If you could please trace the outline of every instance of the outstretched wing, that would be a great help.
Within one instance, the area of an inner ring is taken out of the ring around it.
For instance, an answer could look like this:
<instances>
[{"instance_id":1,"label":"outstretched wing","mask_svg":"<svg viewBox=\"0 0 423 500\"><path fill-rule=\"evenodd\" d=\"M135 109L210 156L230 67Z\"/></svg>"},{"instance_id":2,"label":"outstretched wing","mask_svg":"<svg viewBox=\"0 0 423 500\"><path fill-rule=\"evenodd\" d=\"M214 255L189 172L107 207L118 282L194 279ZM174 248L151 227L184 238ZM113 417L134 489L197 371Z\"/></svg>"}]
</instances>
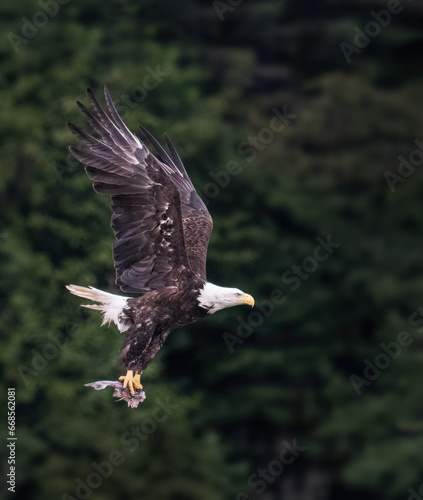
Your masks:
<instances>
[{"instance_id":1,"label":"outstretched wing","mask_svg":"<svg viewBox=\"0 0 423 500\"><path fill-rule=\"evenodd\" d=\"M116 282L124 293L141 293L154 290L160 291L167 287L177 287L183 279L193 276L185 245L184 232L181 209L182 205L179 189L172 171L172 178L162 165L137 137L130 132L118 114L106 87L105 96L110 115L106 114L91 91L87 90L92 106L91 111L78 102L79 107L86 117L95 135L89 135L70 123L70 130L85 143L85 150L70 148L75 157L86 165L86 171L93 182L93 186L96 191L111 196L113 213L111 223L116 239L113 250L116 273ZM184 179L182 172L179 178Z\"/></svg>"},{"instance_id":2,"label":"outstretched wing","mask_svg":"<svg viewBox=\"0 0 423 500\"><path fill-rule=\"evenodd\" d=\"M170 156L155 138L144 128L140 127L142 133L155 148L164 168L170 176L180 192L182 208L182 217L186 250L191 268L198 276L206 281L206 263L208 246L213 226L213 221L204 203L197 193L175 148L169 138L165 135L166 141L170 152Z\"/></svg>"}]
</instances>

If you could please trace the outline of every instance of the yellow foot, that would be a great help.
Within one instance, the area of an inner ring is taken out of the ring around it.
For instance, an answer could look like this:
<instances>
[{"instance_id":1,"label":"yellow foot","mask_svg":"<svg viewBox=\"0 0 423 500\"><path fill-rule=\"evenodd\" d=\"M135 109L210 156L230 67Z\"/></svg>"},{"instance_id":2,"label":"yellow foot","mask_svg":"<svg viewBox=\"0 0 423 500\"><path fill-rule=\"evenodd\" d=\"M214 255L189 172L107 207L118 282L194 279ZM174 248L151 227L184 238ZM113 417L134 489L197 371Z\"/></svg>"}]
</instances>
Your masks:
<instances>
[{"instance_id":1,"label":"yellow foot","mask_svg":"<svg viewBox=\"0 0 423 500\"><path fill-rule=\"evenodd\" d=\"M126 388L128 385L132 396L134 396L135 392L134 387L137 389L142 389L143 387L140 382L140 374L133 375L133 370L127 370L127 372L125 376L123 376L119 377L119 381L123 382L123 388Z\"/></svg>"},{"instance_id":2,"label":"yellow foot","mask_svg":"<svg viewBox=\"0 0 423 500\"><path fill-rule=\"evenodd\" d=\"M136 374L134 377L134 386L138 389L143 389L143 387L140 381L140 374Z\"/></svg>"}]
</instances>

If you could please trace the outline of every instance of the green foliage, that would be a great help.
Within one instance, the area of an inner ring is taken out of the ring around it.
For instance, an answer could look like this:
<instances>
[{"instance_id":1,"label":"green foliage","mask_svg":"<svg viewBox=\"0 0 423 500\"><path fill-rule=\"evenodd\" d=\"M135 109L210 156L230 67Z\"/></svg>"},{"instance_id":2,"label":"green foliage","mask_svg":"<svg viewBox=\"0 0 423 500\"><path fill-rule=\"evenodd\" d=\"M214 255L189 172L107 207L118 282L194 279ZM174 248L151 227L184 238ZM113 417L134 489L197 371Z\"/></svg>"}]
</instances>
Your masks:
<instances>
[{"instance_id":1,"label":"green foliage","mask_svg":"<svg viewBox=\"0 0 423 500\"><path fill-rule=\"evenodd\" d=\"M353 41L356 26L363 28L381 4L341 2L251 1L227 10L222 23L211 2L184 0L179 2L85 1L58 5L58 12L32 37L12 48L10 32L22 36L24 23L43 9L36 1L7 2L0 7L2 73L0 78L2 165L0 177L0 297L4 306L0 313L0 362L5 387L17 387L18 481L16 498L42 499L76 495L76 477L85 482L97 463L110 461L113 451L125 459L92 493L91 499L216 500L256 491L247 480L253 472L274 460L281 441L297 439L306 449L290 470L266 485L269 498L280 498L292 473L306 489L309 471L317 468L325 474L331 498L360 498L363 491L383 500L398 500L421 483L422 411L420 381L423 359L420 326L409 318L423 303L421 236L423 226L421 165L390 188L385 173L398 174L400 159L419 149L414 140L423 140L421 66L412 60L422 43L416 19L422 10L418 3L404 3L404 10L347 64L338 44ZM109 393L84 388L84 383L120 376L117 358L121 340L113 327L100 329L99 313L82 311L77 300L66 292L65 285L72 283L115 291L112 259L109 199L95 194L82 168L66 150L74 141L65 122L84 123L74 100L88 101L83 92L88 84L100 95L103 84L107 84L128 126L135 131L139 122L159 137L168 131L215 220L209 251L208 276L211 282L240 288L256 297L256 310L232 309L172 334L159 357L144 376L147 399L136 411L114 401ZM412 339L378 376L355 389L350 376L365 377L366 359L374 363L386 344L397 342L401 331L408 331ZM337 245L302 279L293 266L306 266L329 236ZM176 407L163 422L155 421L157 406L168 398ZM143 440L131 434L136 426L147 429L151 422L157 427ZM6 390L0 394L2 422L6 422ZM276 291L284 301L268 306ZM282 113L289 121L271 121ZM149 90L150 74L157 85ZM0 435L5 444L6 428Z\"/></svg>"}]
</instances>

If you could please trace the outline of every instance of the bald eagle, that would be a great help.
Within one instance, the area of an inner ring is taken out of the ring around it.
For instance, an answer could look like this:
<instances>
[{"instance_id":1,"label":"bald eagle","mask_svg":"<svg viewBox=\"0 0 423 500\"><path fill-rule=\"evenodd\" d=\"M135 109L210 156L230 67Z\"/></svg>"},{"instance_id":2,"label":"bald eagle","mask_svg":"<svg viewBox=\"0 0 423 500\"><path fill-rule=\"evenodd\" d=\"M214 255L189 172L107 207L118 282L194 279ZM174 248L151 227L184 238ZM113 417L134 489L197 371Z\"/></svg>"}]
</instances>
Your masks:
<instances>
[{"instance_id":1,"label":"bald eagle","mask_svg":"<svg viewBox=\"0 0 423 500\"><path fill-rule=\"evenodd\" d=\"M93 133L86 133L73 124L67 125L84 145L82 149L70 148L71 153L83 164L96 192L110 196L112 209L111 226L114 232L113 256L117 284L125 296L116 295L95 289L72 285L66 286L70 292L96 303L83 306L103 312L103 324L114 322L125 337L121 351L121 361L127 373L119 379L129 398L142 388L140 377L162 346L171 330L197 321L224 308L242 304L254 305L254 298L238 289L221 287L208 282L206 276L206 255L213 223L207 208L197 193L172 142L165 136L169 154L146 129L140 127L144 141L130 132L119 115L106 86L104 90L108 113L103 109L89 88L87 92L91 105L90 109L77 102ZM149 142L156 150L157 157L147 148L144 140Z\"/></svg>"}]
</instances>

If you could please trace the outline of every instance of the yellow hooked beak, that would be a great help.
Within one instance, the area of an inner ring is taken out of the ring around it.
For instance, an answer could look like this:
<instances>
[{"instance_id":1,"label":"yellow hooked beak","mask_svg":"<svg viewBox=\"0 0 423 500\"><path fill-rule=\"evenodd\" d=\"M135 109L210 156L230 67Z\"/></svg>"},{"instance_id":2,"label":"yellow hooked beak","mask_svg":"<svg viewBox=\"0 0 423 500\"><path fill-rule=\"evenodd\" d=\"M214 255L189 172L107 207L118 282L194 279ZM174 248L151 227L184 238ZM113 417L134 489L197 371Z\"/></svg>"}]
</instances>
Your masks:
<instances>
[{"instance_id":1,"label":"yellow hooked beak","mask_svg":"<svg viewBox=\"0 0 423 500\"><path fill-rule=\"evenodd\" d=\"M242 298L240 299L240 303L243 304L249 305L252 307L253 307L255 303L254 299L251 295L247 294L244 294Z\"/></svg>"}]
</instances>

